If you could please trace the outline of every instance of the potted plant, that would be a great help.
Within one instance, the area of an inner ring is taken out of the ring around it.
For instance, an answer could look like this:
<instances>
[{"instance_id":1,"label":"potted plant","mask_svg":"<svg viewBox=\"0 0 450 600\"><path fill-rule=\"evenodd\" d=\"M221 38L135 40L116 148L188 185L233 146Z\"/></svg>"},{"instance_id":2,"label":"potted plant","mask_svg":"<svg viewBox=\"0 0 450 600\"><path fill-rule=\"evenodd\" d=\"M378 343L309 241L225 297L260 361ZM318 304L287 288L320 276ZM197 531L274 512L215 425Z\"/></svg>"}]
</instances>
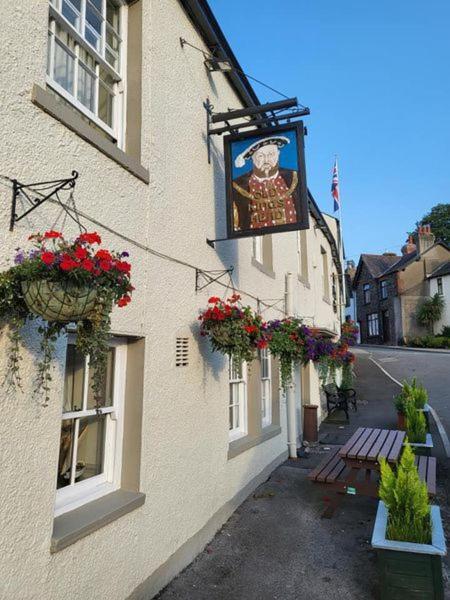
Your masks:
<instances>
[{"instance_id":1,"label":"potted plant","mask_svg":"<svg viewBox=\"0 0 450 600\"><path fill-rule=\"evenodd\" d=\"M420 480L414 461L414 455L409 445L406 443L396 474L385 460L381 460L381 482L379 492L380 498L371 543L377 554L381 588L381 599L408 598L443 600L444 596L442 572L442 558L446 553L446 546L439 506L430 506L426 484Z\"/></svg>"},{"instance_id":2,"label":"potted plant","mask_svg":"<svg viewBox=\"0 0 450 600\"><path fill-rule=\"evenodd\" d=\"M270 352L273 356L278 357L280 362L280 377L282 387L285 391L292 381L292 373L293 365L297 363L304 363L313 358L309 353L314 342L314 340L309 329L301 323L299 319L292 317L280 320L274 320L267 323L264 329L264 337L267 341Z\"/></svg>"},{"instance_id":3,"label":"potted plant","mask_svg":"<svg viewBox=\"0 0 450 600\"><path fill-rule=\"evenodd\" d=\"M107 341L110 331L110 313L114 304L123 307L131 301L131 293L134 289L130 282L130 264L123 259L129 256L127 252L118 253L96 247L102 243L98 233L82 233L73 241L66 240L60 232L53 230L29 236L34 247L27 251L18 248L13 267L0 274L0 318L3 323L8 323L11 346L9 357L10 380L20 386L20 357L21 329L28 320L40 319L41 349L42 357L38 364L37 390L41 390L45 397L44 405L48 402L51 378L51 363L57 338L72 322L76 327L76 343L81 354L90 356L90 364L96 376L92 377L92 387L96 401L101 397L101 390L107 356Z\"/></svg>"},{"instance_id":4,"label":"potted plant","mask_svg":"<svg viewBox=\"0 0 450 600\"><path fill-rule=\"evenodd\" d=\"M433 447L433 443L431 434L427 432L427 426L425 417L423 412L417 409L412 398L410 398L405 402L406 418L406 431L408 439L416 454L428 454Z\"/></svg>"},{"instance_id":5,"label":"potted plant","mask_svg":"<svg viewBox=\"0 0 450 600\"><path fill-rule=\"evenodd\" d=\"M243 307L239 306L240 295L234 294L227 300L222 300L218 297L211 297L208 301L209 306L198 317L201 322L201 335L209 337L214 351L218 351L240 362L245 361L249 362L255 358L257 348L267 347L267 342L263 339L261 330L263 323L261 317L253 312L249 306Z\"/></svg>"}]
</instances>

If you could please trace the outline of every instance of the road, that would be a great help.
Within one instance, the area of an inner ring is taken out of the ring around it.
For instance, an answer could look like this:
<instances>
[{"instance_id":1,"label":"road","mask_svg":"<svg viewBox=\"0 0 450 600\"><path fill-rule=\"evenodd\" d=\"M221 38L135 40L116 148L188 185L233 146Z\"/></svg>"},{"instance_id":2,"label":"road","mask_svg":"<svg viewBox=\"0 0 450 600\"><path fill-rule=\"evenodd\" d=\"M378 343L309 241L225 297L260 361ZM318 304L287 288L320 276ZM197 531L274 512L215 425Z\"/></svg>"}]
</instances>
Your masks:
<instances>
[{"instance_id":1,"label":"road","mask_svg":"<svg viewBox=\"0 0 450 600\"><path fill-rule=\"evenodd\" d=\"M429 395L429 403L433 407L446 431L448 437L450 438L450 353L433 353L429 352L397 350L380 347L366 347L359 350L365 351L393 377L401 382L405 378L409 379L415 376L427 388Z\"/></svg>"}]
</instances>

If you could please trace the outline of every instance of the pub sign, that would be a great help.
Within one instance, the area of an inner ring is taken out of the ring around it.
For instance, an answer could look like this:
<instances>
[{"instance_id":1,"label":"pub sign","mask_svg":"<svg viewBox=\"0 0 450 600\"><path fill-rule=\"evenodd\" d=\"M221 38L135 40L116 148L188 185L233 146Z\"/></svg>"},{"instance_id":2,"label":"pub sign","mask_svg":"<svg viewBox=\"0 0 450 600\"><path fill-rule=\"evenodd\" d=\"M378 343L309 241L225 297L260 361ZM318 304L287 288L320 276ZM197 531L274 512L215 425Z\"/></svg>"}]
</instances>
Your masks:
<instances>
[{"instance_id":1,"label":"pub sign","mask_svg":"<svg viewBox=\"0 0 450 600\"><path fill-rule=\"evenodd\" d=\"M304 158L304 133L303 122L299 122L230 135L224 138L227 206L227 238L245 237L308 228L309 224L308 202Z\"/></svg>"}]
</instances>

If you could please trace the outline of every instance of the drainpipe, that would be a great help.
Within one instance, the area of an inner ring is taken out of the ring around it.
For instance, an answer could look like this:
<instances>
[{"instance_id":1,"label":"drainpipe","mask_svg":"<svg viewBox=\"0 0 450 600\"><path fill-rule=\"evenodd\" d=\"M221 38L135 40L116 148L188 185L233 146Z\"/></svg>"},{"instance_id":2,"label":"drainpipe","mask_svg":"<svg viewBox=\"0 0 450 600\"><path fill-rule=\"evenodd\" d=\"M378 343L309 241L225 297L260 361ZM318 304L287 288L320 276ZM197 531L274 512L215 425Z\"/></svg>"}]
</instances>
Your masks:
<instances>
[{"instance_id":1,"label":"drainpipe","mask_svg":"<svg viewBox=\"0 0 450 600\"><path fill-rule=\"evenodd\" d=\"M296 413L295 390L295 383L293 377L292 383L288 388L286 392L287 418L287 443L290 458L297 458L297 432ZM292 316L294 311L293 308L293 290L292 273L288 272L285 277L285 316Z\"/></svg>"}]
</instances>

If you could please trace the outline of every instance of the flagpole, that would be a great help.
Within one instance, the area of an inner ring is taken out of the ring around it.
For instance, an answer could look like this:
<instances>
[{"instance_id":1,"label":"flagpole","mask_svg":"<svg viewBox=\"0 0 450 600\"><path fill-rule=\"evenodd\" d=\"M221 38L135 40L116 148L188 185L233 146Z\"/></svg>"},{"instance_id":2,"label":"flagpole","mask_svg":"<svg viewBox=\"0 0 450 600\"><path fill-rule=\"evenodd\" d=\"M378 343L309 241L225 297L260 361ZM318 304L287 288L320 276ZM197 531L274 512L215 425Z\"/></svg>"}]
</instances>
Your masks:
<instances>
[{"instance_id":1,"label":"flagpole","mask_svg":"<svg viewBox=\"0 0 450 600\"><path fill-rule=\"evenodd\" d=\"M342 220L341 195L341 187L339 181L339 192L338 215L339 225L338 229L339 255L340 260L342 269L341 282L342 289L342 293L340 305L340 311L341 325L344 321L345 307L346 301L345 275L344 260L343 233ZM335 163L336 169L338 169L337 156L335 153Z\"/></svg>"}]
</instances>

